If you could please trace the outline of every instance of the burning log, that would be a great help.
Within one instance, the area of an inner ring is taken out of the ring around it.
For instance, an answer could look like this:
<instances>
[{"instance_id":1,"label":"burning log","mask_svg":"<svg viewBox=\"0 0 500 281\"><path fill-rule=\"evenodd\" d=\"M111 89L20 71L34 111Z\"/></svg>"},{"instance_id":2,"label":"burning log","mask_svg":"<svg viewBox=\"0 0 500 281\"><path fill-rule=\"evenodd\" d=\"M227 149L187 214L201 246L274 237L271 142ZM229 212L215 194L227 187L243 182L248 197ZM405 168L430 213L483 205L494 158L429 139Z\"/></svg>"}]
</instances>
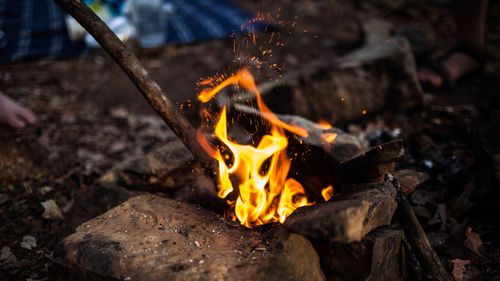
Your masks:
<instances>
[{"instance_id":1,"label":"burning log","mask_svg":"<svg viewBox=\"0 0 500 281\"><path fill-rule=\"evenodd\" d=\"M51 271L52 280L200 280L326 280L319 264L319 259L310 242L304 236L289 233L279 225L273 224L263 228L251 230L221 217L201 207L148 194L133 198L98 217L84 223L77 228L76 232L62 241L55 253L57 263Z\"/></svg>"},{"instance_id":2,"label":"burning log","mask_svg":"<svg viewBox=\"0 0 500 281\"><path fill-rule=\"evenodd\" d=\"M158 114L181 140L203 166L210 171L214 171L214 162L204 151L196 139L196 131L188 121L168 98L163 92L159 85L150 78L147 71L134 54L130 52L120 40L108 27L83 1L77 0L53 0L67 12L92 35L119 65Z\"/></svg>"},{"instance_id":3,"label":"burning log","mask_svg":"<svg viewBox=\"0 0 500 281\"><path fill-rule=\"evenodd\" d=\"M362 152L364 148L361 143L356 137L328 124L315 123L305 118L295 115L289 115L275 114L279 119L288 124L302 128L307 131L307 137L304 137L290 134L291 146L291 154L301 154L306 151L308 151L307 157L317 158L312 154L321 154L323 159L326 154L335 165L354 156ZM242 126L248 130L255 129L255 127L261 125L265 128L264 121L257 123L249 123L249 120L263 120L263 114L257 109L241 104L234 104L232 110L232 115ZM259 127L258 131L265 130Z\"/></svg>"},{"instance_id":4,"label":"burning log","mask_svg":"<svg viewBox=\"0 0 500 281\"><path fill-rule=\"evenodd\" d=\"M384 179L393 185L397 192L396 199L398 203L398 207L396 213L399 222L405 233L405 235L425 271L435 280L446 281L450 281L454 280L450 274L446 270L443 266L436 252L432 248L429 241L412 208L398 182L391 174L387 174Z\"/></svg>"},{"instance_id":5,"label":"burning log","mask_svg":"<svg viewBox=\"0 0 500 281\"><path fill-rule=\"evenodd\" d=\"M384 174L394 172L395 164L404 156L403 140L395 140L366 150L356 137L336 128L315 123L299 116L275 114L279 119L288 124L304 128L308 134L307 138L290 134L290 155L300 155L294 165L299 167L292 166L292 171L299 171L297 178L306 177L302 182L308 182L313 181L316 186L309 190L316 190L318 186L325 187L333 181L337 182L354 184L367 182L382 181ZM232 117L247 130L255 130L259 131L266 130L257 126L266 127L265 121L251 122L247 120L263 120L263 114L256 109L242 104L234 104L232 108ZM319 181L315 180L310 177L320 178L325 180ZM333 136L333 140L327 141L327 136Z\"/></svg>"},{"instance_id":6,"label":"burning log","mask_svg":"<svg viewBox=\"0 0 500 281\"><path fill-rule=\"evenodd\" d=\"M326 240L333 242L349 243L359 241L368 233L374 229L381 226L390 224L397 205L395 199L396 191L390 184L384 183L356 185L355 192L348 194L343 198L334 197L331 201L297 209L285 222L284 226L293 232L298 233L310 238Z\"/></svg>"}]
</instances>

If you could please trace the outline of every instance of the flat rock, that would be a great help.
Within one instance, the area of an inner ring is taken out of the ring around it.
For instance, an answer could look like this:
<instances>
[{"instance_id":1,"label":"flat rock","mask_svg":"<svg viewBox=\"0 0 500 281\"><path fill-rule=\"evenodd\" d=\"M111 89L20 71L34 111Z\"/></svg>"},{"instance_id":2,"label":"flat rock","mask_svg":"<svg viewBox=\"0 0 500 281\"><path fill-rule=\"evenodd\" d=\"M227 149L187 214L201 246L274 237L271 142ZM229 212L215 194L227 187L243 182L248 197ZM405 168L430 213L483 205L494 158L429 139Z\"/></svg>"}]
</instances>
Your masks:
<instances>
[{"instance_id":1,"label":"flat rock","mask_svg":"<svg viewBox=\"0 0 500 281\"><path fill-rule=\"evenodd\" d=\"M337 196L331 201L297 209L285 222L284 226L293 232L301 234L309 238L328 240L332 242L340 242L347 243L359 241L368 233L375 228L385 225L389 225L397 206L395 199L396 193L395 189L390 184L382 182L383 183L376 183L364 184L353 187L357 191L341 196Z\"/></svg>"},{"instance_id":2,"label":"flat rock","mask_svg":"<svg viewBox=\"0 0 500 281\"><path fill-rule=\"evenodd\" d=\"M193 161L193 157L191 153L178 138L171 138L167 143L159 148L152 151L146 155L133 158L119 164L103 175L98 181L101 185L115 185L154 191L161 191L165 192L175 190L183 186L188 182L194 180Z\"/></svg>"},{"instance_id":3,"label":"flat rock","mask_svg":"<svg viewBox=\"0 0 500 281\"><path fill-rule=\"evenodd\" d=\"M301 235L290 233L279 225L268 225L262 228L251 230L198 206L148 194L144 194L133 198L101 215L79 226L75 233L65 238L58 246L55 252L56 264L51 271L52 280L248 280L324 280L317 254L309 241Z\"/></svg>"},{"instance_id":4,"label":"flat rock","mask_svg":"<svg viewBox=\"0 0 500 281\"><path fill-rule=\"evenodd\" d=\"M358 280L380 281L395 280L405 280L405 270L404 263L405 261L404 234L402 230L389 227L383 227L372 231L362 241L347 244L343 243L335 243L319 240L313 240L312 243L320 255L321 265L328 281Z\"/></svg>"},{"instance_id":5,"label":"flat rock","mask_svg":"<svg viewBox=\"0 0 500 281\"><path fill-rule=\"evenodd\" d=\"M103 175L97 182L104 187L115 186L121 186L131 190L154 192L161 192L181 201L199 204L216 211L222 211L226 206L225 202L218 197L214 180L203 172L201 165L197 161L193 161L193 157L191 153L177 137L173 136L162 146L144 155L129 159L117 165Z\"/></svg>"},{"instance_id":6,"label":"flat rock","mask_svg":"<svg viewBox=\"0 0 500 281\"><path fill-rule=\"evenodd\" d=\"M130 198L144 193L142 191L132 190L123 187L113 186L107 186L105 187L92 185L94 186L83 186L76 190L74 197L75 199L73 206L69 212L65 217L65 222L64 226L68 228L64 233L71 233L77 226L86 221L105 212L110 209L126 201Z\"/></svg>"}]
</instances>

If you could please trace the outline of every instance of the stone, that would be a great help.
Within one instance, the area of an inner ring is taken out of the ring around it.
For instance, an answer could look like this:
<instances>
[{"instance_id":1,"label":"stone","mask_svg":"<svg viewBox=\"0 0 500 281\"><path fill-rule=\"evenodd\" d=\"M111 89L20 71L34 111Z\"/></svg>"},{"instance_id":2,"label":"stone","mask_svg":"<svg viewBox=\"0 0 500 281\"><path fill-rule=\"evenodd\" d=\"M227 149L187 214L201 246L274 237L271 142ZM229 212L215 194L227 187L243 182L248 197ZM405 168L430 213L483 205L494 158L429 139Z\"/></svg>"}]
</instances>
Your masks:
<instances>
[{"instance_id":1,"label":"stone","mask_svg":"<svg viewBox=\"0 0 500 281\"><path fill-rule=\"evenodd\" d=\"M143 156L133 158L119 164L103 175L98 181L99 184L107 186L122 186L132 188L138 188L143 190L167 192L176 190L195 178L192 166L195 163L192 161L193 157L191 153L178 138L170 138L167 143L159 148L152 151Z\"/></svg>"},{"instance_id":2,"label":"stone","mask_svg":"<svg viewBox=\"0 0 500 281\"><path fill-rule=\"evenodd\" d=\"M103 175L97 182L99 184L105 187L114 186L121 186L131 190L154 192L160 192L182 201L200 204L215 211L222 211L226 206L225 202L217 196L216 186L213 178L207 175L197 161L194 161L191 153L177 137L172 136L164 145L144 155L127 160L117 165Z\"/></svg>"},{"instance_id":3,"label":"stone","mask_svg":"<svg viewBox=\"0 0 500 281\"><path fill-rule=\"evenodd\" d=\"M55 265L50 269L51 280L247 280L326 280L319 266L319 259L310 242L302 235L291 233L279 225L273 224L254 229L248 229L199 206L149 194L144 194L132 198L107 212L79 226L75 233L62 240L55 250Z\"/></svg>"},{"instance_id":4,"label":"stone","mask_svg":"<svg viewBox=\"0 0 500 281\"><path fill-rule=\"evenodd\" d=\"M424 172L420 172L410 169L402 169L404 170L399 170L394 173L394 176L396 179L400 184L402 191L407 195L411 193L420 185L430 179L430 175Z\"/></svg>"},{"instance_id":5,"label":"stone","mask_svg":"<svg viewBox=\"0 0 500 281\"><path fill-rule=\"evenodd\" d=\"M145 193L137 190L130 190L124 187L112 186L105 186L92 185L88 186L83 186L76 190L74 197L75 201L72 208L71 208L66 216L64 226L68 230L63 233L71 233L77 226L86 221L105 212L110 209L124 202L130 198Z\"/></svg>"},{"instance_id":6,"label":"stone","mask_svg":"<svg viewBox=\"0 0 500 281\"><path fill-rule=\"evenodd\" d=\"M309 238L327 240L333 242L349 243L359 241L369 232L378 227L390 224L397 206L395 199L396 191L392 185L384 182L380 183L375 183L363 184L351 188L356 190L344 195L335 195L332 200L324 203L317 203L316 205L299 208L285 220L284 226L291 231L305 236Z\"/></svg>"},{"instance_id":7,"label":"stone","mask_svg":"<svg viewBox=\"0 0 500 281\"><path fill-rule=\"evenodd\" d=\"M328 281L361 280L377 281L396 280L405 280L405 268L406 254L404 244L404 234L402 230L389 227L383 227L374 230L359 242L349 243L334 243L322 240L313 240L312 242L317 251L320 256L321 266Z\"/></svg>"},{"instance_id":8,"label":"stone","mask_svg":"<svg viewBox=\"0 0 500 281\"><path fill-rule=\"evenodd\" d=\"M263 82L259 87L264 100L271 110L276 113L300 115L311 120L325 120L335 124L348 122L356 120L367 114L378 112L387 106L400 109L410 108L422 102L423 93L417 78L416 67L409 43L404 37L391 36L390 28L379 28L384 31L371 31L370 27L376 26L377 21L365 21L363 24L367 38L366 43L361 47L342 57L332 58L323 57L319 60L303 64L299 69L290 69L279 81ZM235 95L234 103L248 100L255 105L255 100L246 93Z\"/></svg>"}]
</instances>

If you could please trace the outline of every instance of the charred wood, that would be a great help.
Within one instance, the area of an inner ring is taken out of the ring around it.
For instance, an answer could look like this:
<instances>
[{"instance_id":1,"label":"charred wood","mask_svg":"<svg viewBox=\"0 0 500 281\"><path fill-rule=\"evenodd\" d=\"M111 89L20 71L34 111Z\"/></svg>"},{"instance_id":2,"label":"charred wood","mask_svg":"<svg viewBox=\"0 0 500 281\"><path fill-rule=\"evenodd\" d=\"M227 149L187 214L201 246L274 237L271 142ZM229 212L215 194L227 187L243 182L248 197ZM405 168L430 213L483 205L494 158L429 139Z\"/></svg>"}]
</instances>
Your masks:
<instances>
[{"instance_id":1,"label":"charred wood","mask_svg":"<svg viewBox=\"0 0 500 281\"><path fill-rule=\"evenodd\" d=\"M384 173L394 172L396 162L404 156L403 140L395 140L378 146L373 147L367 151L342 162L335 168L334 172L335 176L343 182L350 183L358 183L374 181L382 181Z\"/></svg>"},{"instance_id":2,"label":"charred wood","mask_svg":"<svg viewBox=\"0 0 500 281\"><path fill-rule=\"evenodd\" d=\"M398 205L396 212L396 216L414 252L426 273L436 280L449 281L454 280L443 266L437 254L433 249L427 237L403 191L402 191L399 183L391 174L387 174L384 179L393 185L397 192L396 198Z\"/></svg>"}]
</instances>

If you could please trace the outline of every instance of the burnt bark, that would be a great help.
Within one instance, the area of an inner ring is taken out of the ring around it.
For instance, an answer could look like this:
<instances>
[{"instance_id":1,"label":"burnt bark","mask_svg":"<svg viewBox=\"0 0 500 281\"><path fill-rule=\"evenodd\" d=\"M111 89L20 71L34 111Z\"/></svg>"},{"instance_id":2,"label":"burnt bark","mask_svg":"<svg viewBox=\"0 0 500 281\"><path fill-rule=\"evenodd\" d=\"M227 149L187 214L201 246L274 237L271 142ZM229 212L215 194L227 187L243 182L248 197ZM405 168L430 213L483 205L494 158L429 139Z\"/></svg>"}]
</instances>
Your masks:
<instances>
[{"instance_id":1,"label":"burnt bark","mask_svg":"<svg viewBox=\"0 0 500 281\"><path fill-rule=\"evenodd\" d=\"M214 162L204 151L196 139L196 131L189 122L177 109L174 103L170 101L156 82L151 79L146 69L133 53L130 52L123 43L93 11L81 0L53 0L72 16L80 24L90 33L118 64L131 80L158 114L175 133L193 154L202 164L206 168L213 171Z\"/></svg>"},{"instance_id":2,"label":"burnt bark","mask_svg":"<svg viewBox=\"0 0 500 281\"><path fill-rule=\"evenodd\" d=\"M398 206L396 210L396 215L400 224L404 231L406 237L411 245L412 249L422 265L426 273L430 275L433 279L443 281L450 281L454 280L450 274L446 270L443 266L437 254L433 249L427 237L403 191L401 189L399 182L390 174L386 174L385 180L393 185L397 192L396 199L398 203Z\"/></svg>"},{"instance_id":3,"label":"burnt bark","mask_svg":"<svg viewBox=\"0 0 500 281\"><path fill-rule=\"evenodd\" d=\"M383 174L390 172L394 172L395 167L395 163L403 157L404 153L403 140L394 140L378 146L373 147L363 153L362 153L340 163L334 170L334 175L343 182L356 184L366 182L378 182L383 180Z\"/></svg>"}]
</instances>

